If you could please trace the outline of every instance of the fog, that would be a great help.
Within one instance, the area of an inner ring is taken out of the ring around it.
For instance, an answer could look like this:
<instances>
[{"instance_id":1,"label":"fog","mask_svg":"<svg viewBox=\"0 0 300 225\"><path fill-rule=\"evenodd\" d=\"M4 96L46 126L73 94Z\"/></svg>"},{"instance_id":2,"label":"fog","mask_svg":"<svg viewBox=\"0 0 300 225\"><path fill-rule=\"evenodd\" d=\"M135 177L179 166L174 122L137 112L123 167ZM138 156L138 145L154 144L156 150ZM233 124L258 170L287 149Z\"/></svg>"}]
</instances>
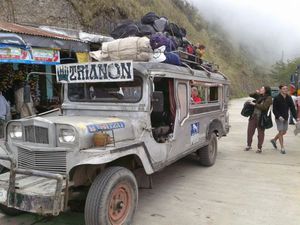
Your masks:
<instances>
[{"instance_id":1,"label":"fog","mask_svg":"<svg viewBox=\"0 0 300 225\"><path fill-rule=\"evenodd\" d=\"M231 40L247 46L257 56L271 63L272 63L283 58L284 61L300 56L300 12L300 0L287 0L283 1L273 0L188 0L199 9L201 15L212 24L216 23L231 35Z\"/></svg>"}]
</instances>

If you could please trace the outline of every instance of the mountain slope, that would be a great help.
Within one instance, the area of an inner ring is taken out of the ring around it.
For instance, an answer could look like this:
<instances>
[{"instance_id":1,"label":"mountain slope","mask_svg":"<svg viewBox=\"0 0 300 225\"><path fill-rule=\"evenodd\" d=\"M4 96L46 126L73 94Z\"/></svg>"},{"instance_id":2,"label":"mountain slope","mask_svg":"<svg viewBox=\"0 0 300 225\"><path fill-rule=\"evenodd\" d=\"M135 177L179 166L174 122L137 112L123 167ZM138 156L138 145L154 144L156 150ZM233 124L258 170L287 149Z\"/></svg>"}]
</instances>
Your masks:
<instances>
[{"instance_id":1,"label":"mountain slope","mask_svg":"<svg viewBox=\"0 0 300 225\"><path fill-rule=\"evenodd\" d=\"M82 25L89 30L108 33L108 27L99 27L99 20L106 21L106 25L112 22L125 19L130 19L135 21L139 20L146 12L152 11L161 16L166 16L169 20L178 24L178 25L186 28L188 35L188 39L195 43L202 43L207 46L207 54L204 58L220 65L220 70L230 78L232 85L232 92L233 96L241 96L260 85L268 82L268 80L264 75L264 70L256 65L254 58L243 46L234 46L230 41L228 37L221 27L207 23L193 6L186 1L182 0L112 0L108 1L104 0L86 0L82 1L72 0L68 0L81 18Z\"/></svg>"},{"instance_id":2,"label":"mountain slope","mask_svg":"<svg viewBox=\"0 0 300 225\"><path fill-rule=\"evenodd\" d=\"M269 80L266 75L266 70L258 65L256 57L250 54L249 50L244 46L232 42L223 27L214 24L210 24L201 17L201 11L199 12L185 0L82 0L12 0L1 0L0 6L3 10L0 13L0 20L24 24L37 25L48 25L78 29L90 32L108 34L115 26L118 21L128 19L138 21L145 14L150 11L154 12L158 15L168 17L170 21L177 23L178 25L186 28L188 35L188 39L195 43L201 43L207 46L207 53L204 58L209 61L213 61L220 66L220 70L230 78L232 85L232 96L241 96L261 85L268 84Z\"/></svg>"}]
</instances>

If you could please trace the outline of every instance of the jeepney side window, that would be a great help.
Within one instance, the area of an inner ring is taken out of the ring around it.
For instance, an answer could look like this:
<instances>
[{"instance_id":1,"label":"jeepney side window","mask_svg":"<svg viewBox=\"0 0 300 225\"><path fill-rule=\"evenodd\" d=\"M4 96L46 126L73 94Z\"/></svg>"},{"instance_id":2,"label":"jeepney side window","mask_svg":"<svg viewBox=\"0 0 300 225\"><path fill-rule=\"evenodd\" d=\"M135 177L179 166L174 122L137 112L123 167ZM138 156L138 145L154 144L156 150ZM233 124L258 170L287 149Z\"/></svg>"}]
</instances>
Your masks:
<instances>
[{"instance_id":1,"label":"jeepney side window","mask_svg":"<svg viewBox=\"0 0 300 225\"><path fill-rule=\"evenodd\" d=\"M208 94L208 103L215 103L219 101L219 87L217 86L212 86L214 87L209 87Z\"/></svg>"},{"instance_id":2,"label":"jeepney side window","mask_svg":"<svg viewBox=\"0 0 300 225\"><path fill-rule=\"evenodd\" d=\"M191 88L191 99L190 97L191 105L205 104L207 101L206 97L207 95L207 88L203 86L197 85L192 85Z\"/></svg>"}]
</instances>

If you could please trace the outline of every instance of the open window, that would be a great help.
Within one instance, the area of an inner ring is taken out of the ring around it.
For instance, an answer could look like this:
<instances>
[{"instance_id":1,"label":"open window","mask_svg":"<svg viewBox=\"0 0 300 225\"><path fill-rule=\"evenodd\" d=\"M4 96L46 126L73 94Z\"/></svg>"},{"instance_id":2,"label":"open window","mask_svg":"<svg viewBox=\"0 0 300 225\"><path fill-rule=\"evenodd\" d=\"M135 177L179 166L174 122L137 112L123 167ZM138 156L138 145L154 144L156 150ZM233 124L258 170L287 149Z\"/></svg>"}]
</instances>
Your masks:
<instances>
[{"instance_id":1,"label":"open window","mask_svg":"<svg viewBox=\"0 0 300 225\"><path fill-rule=\"evenodd\" d=\"M219 86L211 86L213 87L209 87L208 90L209 90L208 93L208 103L215 103L219 101Z\"/></svg>"},{"instance_id":2,"label":"open window","mask_svg":"<svg viewBox=\"0 0 300 225\"><path fill-rule=\"evenodd\" d=\"M154 88L151 101L152 103L151 121L152 129L152 133L155 140L160 143L164 143L167 139L169 134L173 132L176 110L174 94L174 80L167 78L154 78Z\"/></svg>"},{"instance_id":3,"label":"open window","mask_svg":"<svg viewBox=\"0 0 300 225\"><path fill-rule=\"evenodd\" d=\"M191 91L190 110L189 110L191 115L205 113L212 111L220 110L223 106L223 100L222 102L223 97L222 93L223 89L223 85L218 83L212 83L197 81L192 81L190 84Z\"/></svg>"}]
</instances>

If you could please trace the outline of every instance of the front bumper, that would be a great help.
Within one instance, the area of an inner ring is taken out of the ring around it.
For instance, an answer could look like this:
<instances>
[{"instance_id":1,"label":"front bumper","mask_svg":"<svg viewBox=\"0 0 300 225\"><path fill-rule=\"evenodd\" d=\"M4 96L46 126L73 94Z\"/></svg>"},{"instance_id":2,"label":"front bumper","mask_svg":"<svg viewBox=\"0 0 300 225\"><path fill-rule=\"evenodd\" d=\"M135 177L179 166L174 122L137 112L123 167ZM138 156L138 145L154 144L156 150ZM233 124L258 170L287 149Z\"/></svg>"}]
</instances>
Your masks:
<instances>
[{"instance_id":1,"label":"front bumper","mask_svg":"<svg viewBox=\"0 0 300 225\"><path fill-rule=\"evenodd\" d=\"M0 175L0 204L23 211L35 213L42 215L52 215L57 216L60 212L64 210L65 195L63 191L66 187L66 180L63 175L33 170L19 169L16 166L16 161L12 157L0 155L0 160L10 161L10 172L5 173Z\"/></svg>"}]
</instances>

